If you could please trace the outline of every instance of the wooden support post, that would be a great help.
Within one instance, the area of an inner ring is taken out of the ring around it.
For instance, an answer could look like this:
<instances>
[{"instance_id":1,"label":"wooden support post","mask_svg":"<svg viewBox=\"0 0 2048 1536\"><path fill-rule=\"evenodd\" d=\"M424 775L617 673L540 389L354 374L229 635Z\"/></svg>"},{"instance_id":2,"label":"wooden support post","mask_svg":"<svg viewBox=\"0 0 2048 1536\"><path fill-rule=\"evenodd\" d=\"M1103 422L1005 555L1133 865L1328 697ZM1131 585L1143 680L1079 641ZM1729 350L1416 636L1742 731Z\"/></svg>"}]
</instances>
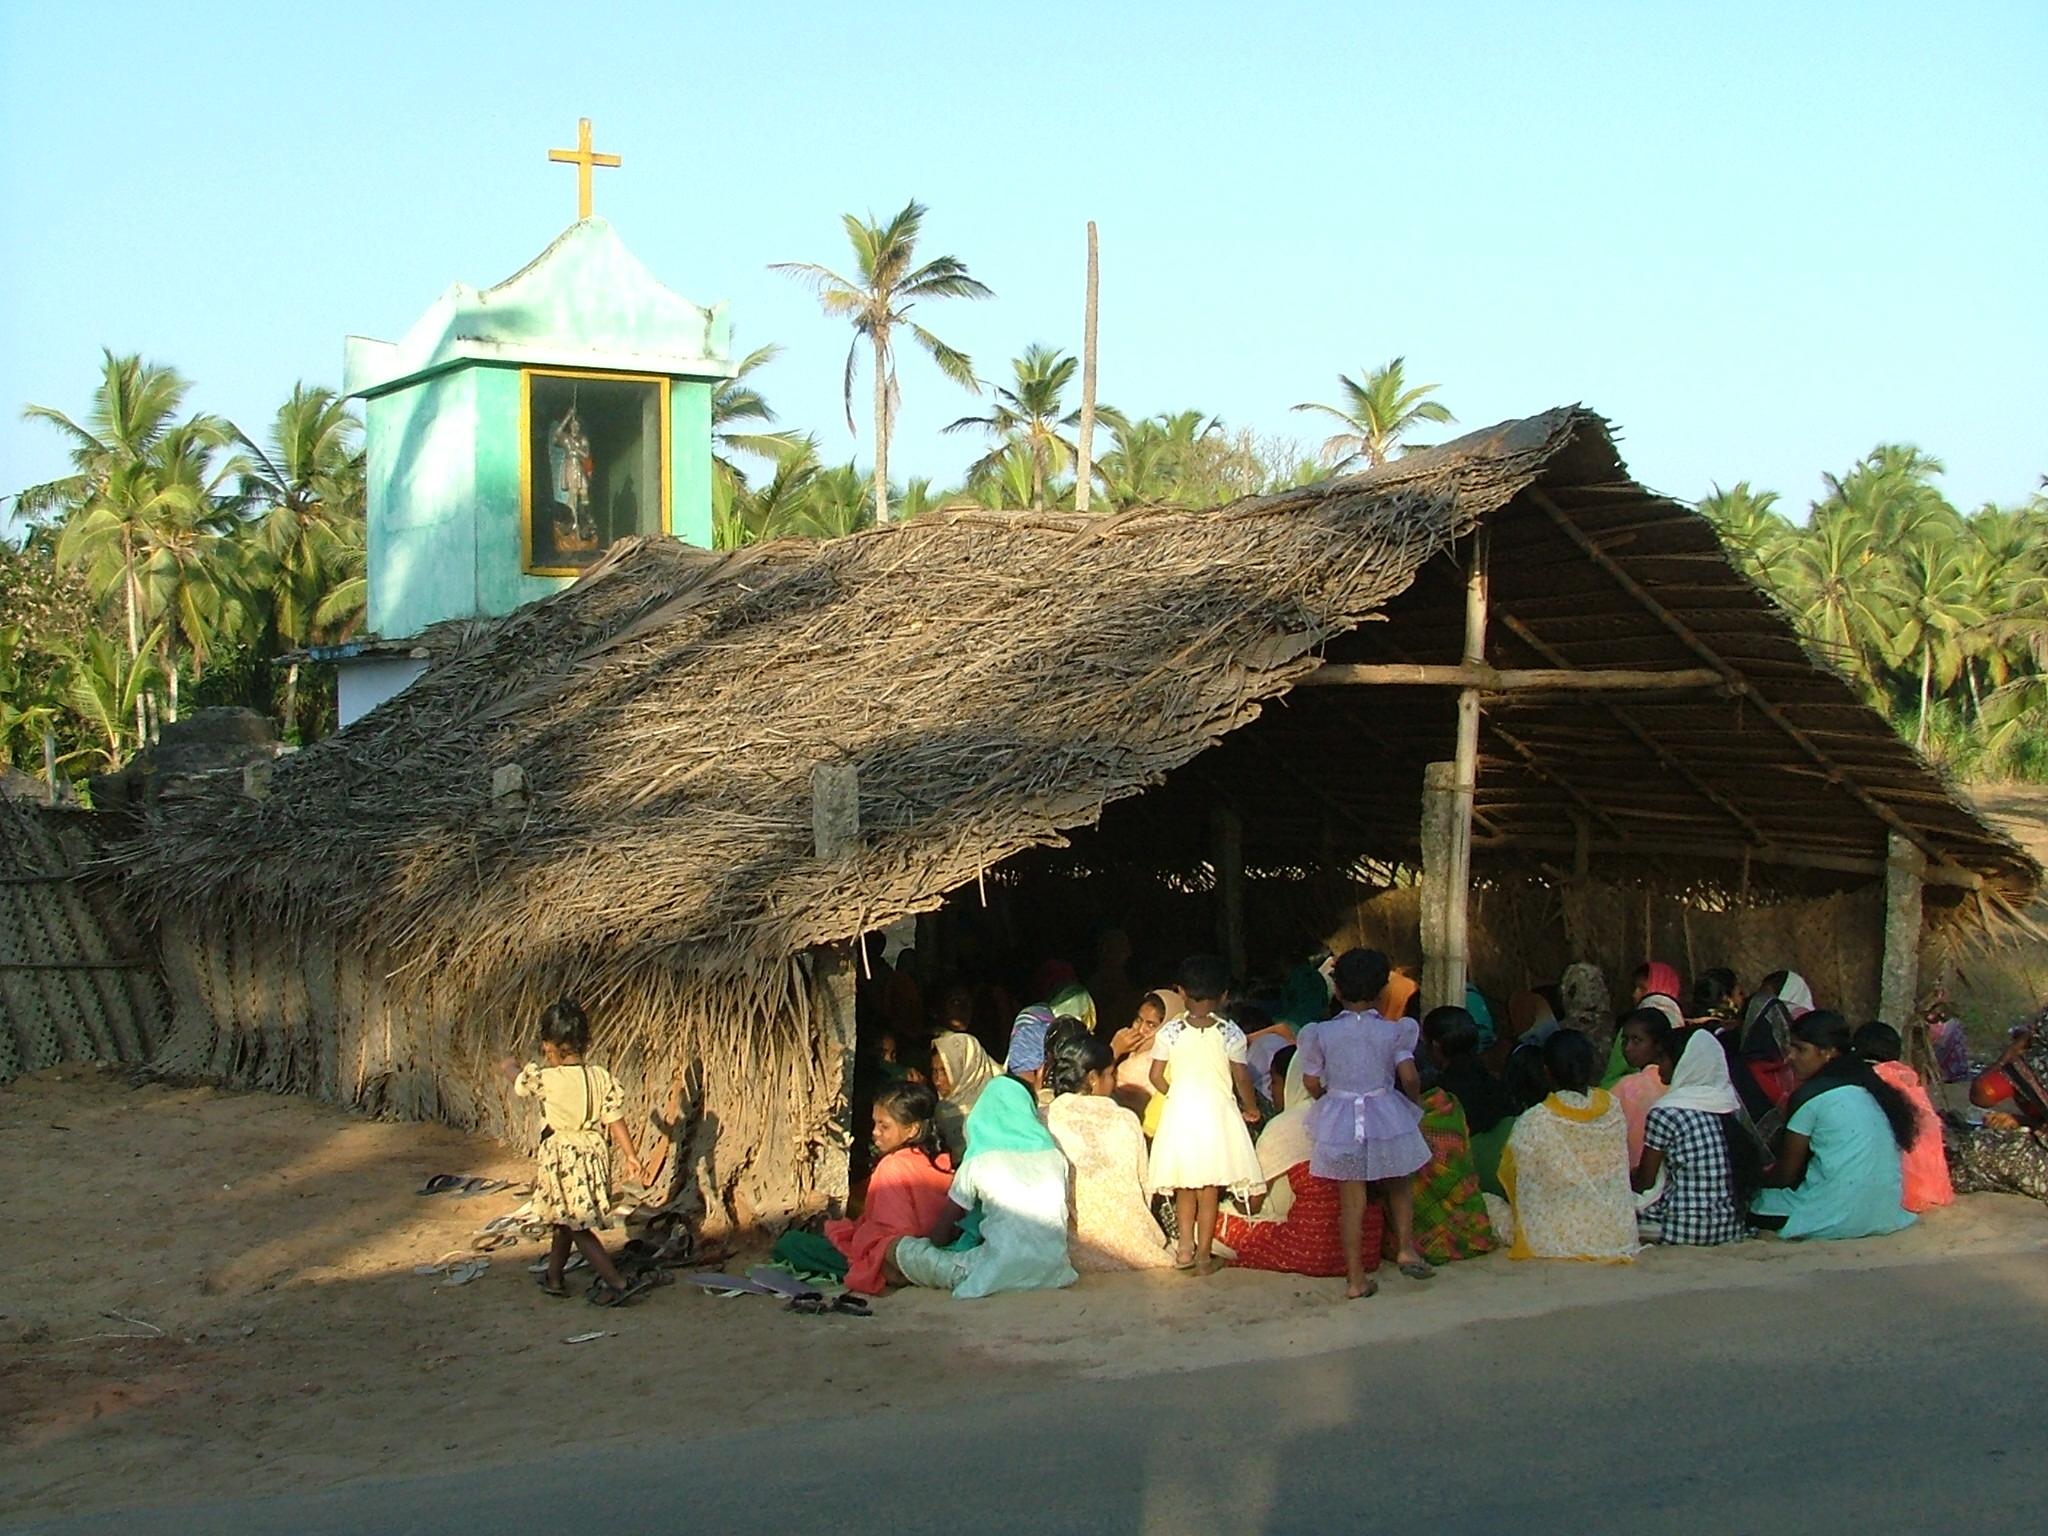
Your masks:
<instances>
[{"instance_id":1,"label":"wooden support post","mask_svg":"<svg viewBox=\"0 0 2048 1536\"><path fill-rule=\"evenodd\" d=\"M1919 953L1922 928L1922 901L1926 858L1917 845L1896 831L1889 834L1885 878L1885 908L1879 1010L1879 1018L1904 1032L1917 1016Z\"/></svg>"},{"instance_id":2,"label":"wooden support post","mask_svg":"<svg viewBox=\"0 0 2048 1536\"><path fill-rule=\"evenodd\" d=\"M1481 689L1467 685L1458 692L1455 756L1451 764L1431 764L1425 769L1423 933L1424 971L1423 1008L1463 1003L1469 962L1468 917L1473 812L1478 764ZM1488 601L1488 534L1484 522L1472 534L1466 574L1466 605L1462 665L1472 670L1485 668ZM1439 880L1431 881L1429 869L1433 852L1442 872ZM1436 898L1437 912L1429 913L1431 894Z\"/></svg>"},{"instance_id":3,"label":"wooden support post","mask_svg":"<svg viewBox=\"0 0 2048 1536\"><path fill-rule=\"evenodd\" d=\"M57 757L54 733L47 729L42 732L42 740L47 799L52 807L60 803L60 793L57 769Z\"/></svg>"},{"instance_id":4,"label":"wooden support post","mask_svg":"<svg viewBox=\"0 0 2048 1536\"><path fill-rule=\"evenodd\" d=\"M1420 838L1422 864L1419 911L1420 938L1423 957L1422 993L1425 1010L1451 1002L1462 1003L1464 958L1461 941L1454 947L1448 929L1454 908L1457 913L1462 942L1463 902L1452 902L1450 877L1457 816L1457 770L1455 762L1436 762L1425 766Z\"/></svg>"},{"instance_id":5,"label":"wooden support post","mask_svg":"<svg viewBox=\"0 0 2048 1536\"><path fill-rule=\"evenodd\" d=\"M857 1037L856 1014L857 961L852 942L819 946L811 952L811 1005L828 1079L837 1082L831 1117L817 1172L817 1189L834 1212L843 1212L850 1190L851 1117ZM843 856L859 839L858 775L851 764L820 764L812 772L814 851L821 861Z\"/></svg>"},{"instance_id":6,"label":"wooden support post","mask_svg":"<svg viewBox=\"0 0 2048 1536\"><path fill-rule=\"evenodd\" d=\"M1244 908L1244 883L1242 819L1227 806L1216 806L1211 815L1212 862L1217 880L1217 939L1219 950L1230 966L1233 978L1241 983L1246 974L1248 955Z\"/></svg>"}]
</instances>

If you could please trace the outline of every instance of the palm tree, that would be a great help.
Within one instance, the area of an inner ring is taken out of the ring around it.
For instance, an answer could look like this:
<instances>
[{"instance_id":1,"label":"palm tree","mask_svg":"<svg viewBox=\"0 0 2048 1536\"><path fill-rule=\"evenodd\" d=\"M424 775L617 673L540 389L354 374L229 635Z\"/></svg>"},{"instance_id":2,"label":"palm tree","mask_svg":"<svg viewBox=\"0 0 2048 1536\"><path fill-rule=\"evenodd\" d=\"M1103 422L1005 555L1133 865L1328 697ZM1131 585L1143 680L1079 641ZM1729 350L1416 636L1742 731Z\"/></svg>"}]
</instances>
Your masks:
<instances>
[{"instance_id":1,"label":"palm tree","mask_svg":"<svg viewBox=\"0 0 2048 1536\"><path fill-rule=\"evenodd\" d=\"M1967 565L1954 539L1922 535L1898 553L1892 588L1896 621L1887 638L1888 661L1902 668L1917 665L1919 700L1915 744L1923 753L1926 749L1937 670L1944 690L1959 678L1965 660L1964 635L1985 617L1971 605L1971 580Z\"/></svg>"},{"instance_id":2,"label":"palm tree","mask_svg":"<svg viewBox=\"0 0 2048 1536\"><path fill-rule=\"evenodd\" d=\"M1022 450L1030 465L1029 507L1043 508L1049 479L1065 470L1079 452L1073 440L1063 434L1078 425L1080 411L1064 411L1064 391L1076 375L1077 359L1036 343L1012 363L1015 388L995 388L995 405L987 415L962 417L942 429L948 433L977 429L996 440L992 449L967 470L970 484L995 470L1011 448ZM1111 408L1099 408L1096 415L1114 428L1121 420Z\"/></svg>"},{"instance_id":3,"label":"palm tree","mask_svg":"<svg viewBox=\"0 0 2048 1536\"><path fill-rule=\"evenodd\" d=\"M144 362L136 355L120 357L104 349L101 375L84 425L55 407L33 404L24 407L23 418L53 425L69 440L73 474L23 490L17 497L17 512L31 521L55 513L73 511L106 490L117 468L142 462L172 430L191 385L174 369ZM201 415L190 418L185 427L219 442L226 430L216 419Z\"/></svg>"},{"instance_id":4,"label":"palm tree","mask_svg":"<svg viewBox=\"0 0 2048 1536\"><path fill-rule=\"evenodd\" d=\"M720 472L739 484L745 484L745 475L732 463L732 455L744 452L777 464L806 450L810 440L802 434L783 431L755 431L741 429L748 423L772 424L777 418L759 388L746 382L749 376L776 359L784 349L772 343L752 351L741 360L734 377L718 385L711 400L711 428L716 445L713 462Z\"/></svg>"},{"instance_id":5,"label":"palm tree","mask_svg":"<svg viewBox=\"0 0 2048 1536\"><path fill-rule=\"evenodd\" d=\"M1753 578L1766 587L1772 584L1772 576L1796 533L1791 522L1776 510L1779 498L1776 492L1754 490L1746 479L1724 491L1717 483L1710 494L1699 502L1699 510L1709 518L1724 543Z\"/></svg>"},{"instance_id":6,"label":"palm tree","mask_svg":"<svg viewBox=\"0 0 2048 1536\"><path fill-rule=\"evenodd\" d=\"M70 707L95 740L89 751L108 769L118 768L126 755L126 723L131 713L138 721L135 744L142 742L142 698L159 680L159 664L155 654L163 638L162 626L157 626L132 657L104 634L89 634L65 650L64 682Z\"/></svg>"},{"instance_id":7,"label":"palm tree","mask_svg":"<svg viewBox=\"0 0 2048 1536\"><path fill-rule=\"evenodd\" d=\"M1362 458L1368 467L1378 467L1389 457L1398 441L1420 421L1446 425L1455 419L1442 403L1428 399L1439 385L1406 386L1403 357L1396 357L1383 367L1366 373L1362 383L1346 375L1339 375L1345 403L1342 407L1313 402L1298 404L1292 409L1329 416L1343 427L1324 442L1322 452L1326 462L1340 472Z\"/></svg>"},{"instance_id":8,"label":"palm tree","mask_svg":"<svg viewBox=\"0 0 2048 1536\"><path fill-rule=\"evenodd\" d=\"M1882 569L1872 570L1875 546L1868 524L1845 508L1815 508L1806 535L1791 548L1785 563L1786 592L1808 641L1855 673L1866 685L1875 686L1877 671L1874 660L1883 653L1882 638L1892 628L1891 600L1882 580Z\"/></svg>"},{"instance_id":9,"label":"palm tree","mask_svg":"<svg viewBox=\"0 0 2048 1536\"><path fill-rule=\"evenodd\" d=\"M843 537L875 525L872 485L851 462L844 465L816 470L807 482L801 502L786 526L786 532L795 536L824 539Z\"/></svg>"},{"instance_id":10,"label":"palm tree","mask_svg":"<svg viewBox=\"0 0 2048 1536\"><path fill-rule=\"evenodd\" d=\"M916 244L927 209L913 199L886 226L845 213L841 218L855 254L857 278L851 279L813 263L778 263L771 267L807 282L817 294L826 314L850 319L856 334L845 367L843 389L849 431L854 431L852 397L854 376L861 339L872 345L875 440L873 498L876 521L888 521L888 452L899 395L895 367L894 334L898 326L906 329L946 375L973 393L980 392L969 358L908 317L918 301L929 299L994 297L987 287L969 275L965 263L950 254L916 265Z\"/></svg>"},{"instance_id":11,"label":"palm tree","mask_svg":"<svg viewBox=\"0 0 2048 1536\"><path fill-rule=\"evenodd\" d=\"M714 547L729 550L789 535L803 513L812 482L819 470L813 439L799 438L800 449L777 462L770 481L756 489L735 480L714 485Z\"/></svg>"},{"instance_id":12,"label":"palm tree","mask_svg":"<svg viewBox=\"0 0 2048 1536\"><path fill-rule=\"evenodd\" d=\"M334 390L298 383L276 414L267 447L237 431L241 451L228 468L238 478L240 504L255 515L241 533L247 583L263 609L270 650L293 651L352 627L363 602L352 591L335 602L339 589L361 585L365 514L365 457L360 445L360 425ZM298 662L287 664L282 718L287 731L296 723Z\"/></svg>"}]
</instances>

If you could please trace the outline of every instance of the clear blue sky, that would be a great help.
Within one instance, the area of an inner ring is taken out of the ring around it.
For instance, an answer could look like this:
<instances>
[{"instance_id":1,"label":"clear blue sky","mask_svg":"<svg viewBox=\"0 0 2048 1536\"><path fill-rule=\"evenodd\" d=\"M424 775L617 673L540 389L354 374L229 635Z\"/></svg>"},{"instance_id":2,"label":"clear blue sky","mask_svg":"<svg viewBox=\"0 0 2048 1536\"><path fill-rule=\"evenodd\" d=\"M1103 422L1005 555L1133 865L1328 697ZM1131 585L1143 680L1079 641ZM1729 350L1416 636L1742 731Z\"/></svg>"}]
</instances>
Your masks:
<instances>
[{"instance_id":1,"label":"clear blue sky","mask_svg":"<svg viewBox=\"0 0 2048 1536\"><path fill-rule=\"evenodd\" d=\"M1137 413L1197 406L1262 431L1310 435L1290 403L1334 397L1335 378L1403 353L1468 427L1579 400L1613 418L1640 478L1686 498L1746 477L1799 505L1877 441L1908 439L1945 458L1955 501L2021 500L2048 468L2048 107L2048 5L1206 5L845 6L524 4L56 5L0 0L0 491L61 471L55 437L17 419L24 400L83 409L102 345L175 364L197 382L196 403L258 429L295 379L337 381L345 333L395 337L454 279L490 284L518 269L573 217L573 172L544 161L586 114L625 169L598 173L597 207L666 283L700 302L730 301L741 344L787 346L761 382L788 425L818 429L827 456L869 455L847 432L838 394L847 334L769 262L847 259L839 213L929 203L929 250L960 254L1000 297L921 315L993 377L1028 343L1079 344L1084 220L1102 230L1102 398ZM905 360L896 470L952 479L974 450L936 429L974 404L921 359Z\"/></svg>"}]
</instances>

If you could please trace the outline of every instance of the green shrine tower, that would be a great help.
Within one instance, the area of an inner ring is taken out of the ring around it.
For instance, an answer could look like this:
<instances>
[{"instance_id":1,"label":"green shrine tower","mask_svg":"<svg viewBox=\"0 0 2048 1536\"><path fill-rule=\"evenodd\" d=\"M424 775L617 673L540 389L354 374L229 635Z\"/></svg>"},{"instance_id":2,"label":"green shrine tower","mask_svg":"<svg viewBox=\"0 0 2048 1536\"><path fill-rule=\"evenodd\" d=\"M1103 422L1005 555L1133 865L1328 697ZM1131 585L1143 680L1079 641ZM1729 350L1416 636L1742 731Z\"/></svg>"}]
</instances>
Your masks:
<instances>
[{"instance_id":1,"label":"green shrine tower","mask_svg":"<svg viewBox=\"0 0 2048 1536\"><path fill-rule=\"evenodd\" d=\"M708 547L711 541L711 403L719 383L734 376L725 306L705 311L662 285L604 220L590 216L590 168L619 162L592 152L584 119L578 149L550 154L579 167L579 218L527 266L492 288L454 284L397 343L347 338L343 390L363 402L367 464L368 636L325 651L340 666L340 713L343 726L411 683L429 661L415 637L442 620L499 618L564 586L621 538L670 536Z\"/></svg>"}]
</instances>

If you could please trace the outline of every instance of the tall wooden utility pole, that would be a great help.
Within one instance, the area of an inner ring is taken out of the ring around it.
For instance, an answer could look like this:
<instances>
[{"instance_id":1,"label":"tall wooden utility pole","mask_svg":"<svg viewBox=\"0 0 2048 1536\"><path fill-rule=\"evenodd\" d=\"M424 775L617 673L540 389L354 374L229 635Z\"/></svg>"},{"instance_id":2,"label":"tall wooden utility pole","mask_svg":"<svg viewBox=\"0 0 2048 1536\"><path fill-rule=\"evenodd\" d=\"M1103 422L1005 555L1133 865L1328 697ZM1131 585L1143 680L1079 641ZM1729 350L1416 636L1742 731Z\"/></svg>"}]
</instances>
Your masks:
<instances>
[{"instance_id":1,"label":"tall wooden utility pole","mask_svg":"<svg viewBox=\"0 0 2048 1536\"><path fill-rule=\"evenodd\" d=\"M1077 511L1089 511L1092 473L1092 443L1096 403L1098 256L1096 223L1092 220L1087 223L1087 256L1082 378L1082 398L1077 436L1077 455L1075 501Z\"/></svg>"}]
</instances>

